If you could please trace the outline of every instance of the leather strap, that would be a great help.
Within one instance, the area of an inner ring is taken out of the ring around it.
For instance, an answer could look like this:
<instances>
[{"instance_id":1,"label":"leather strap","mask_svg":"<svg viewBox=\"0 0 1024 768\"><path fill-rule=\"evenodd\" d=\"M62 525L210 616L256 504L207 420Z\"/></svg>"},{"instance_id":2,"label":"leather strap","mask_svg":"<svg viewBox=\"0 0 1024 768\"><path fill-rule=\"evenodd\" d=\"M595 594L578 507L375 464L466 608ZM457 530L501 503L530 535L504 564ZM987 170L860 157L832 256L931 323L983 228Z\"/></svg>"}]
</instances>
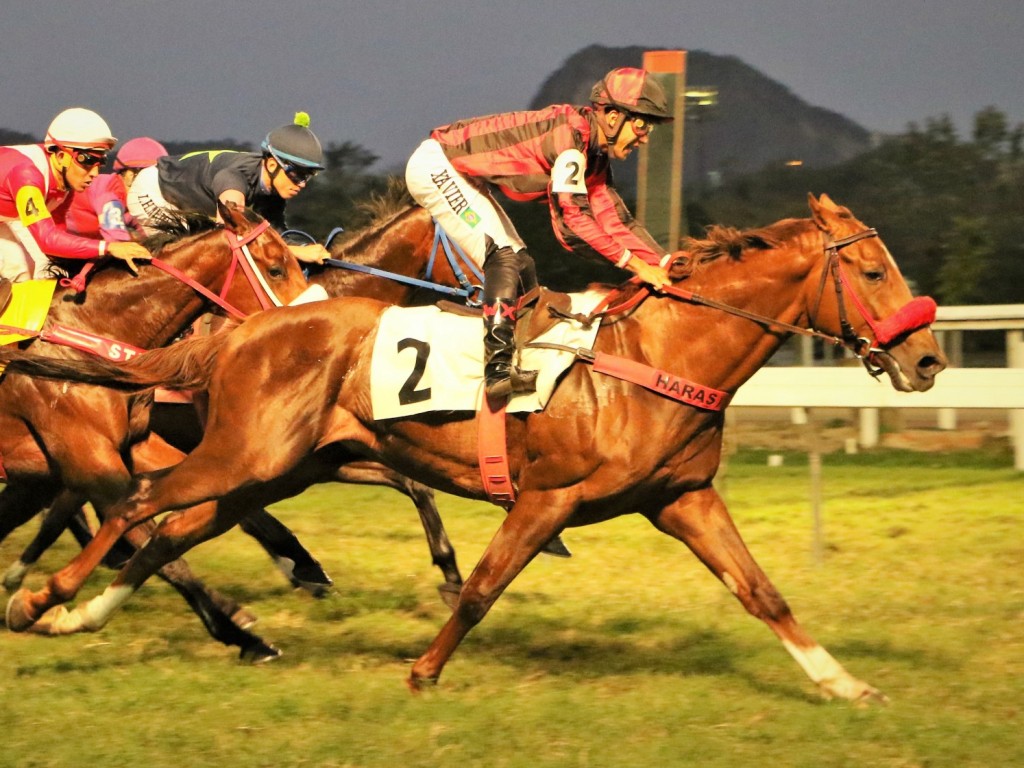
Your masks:
<instances>
[{"instance_id":1,"label":"leather strap","mask_svg":"<svg viewBox=\"0 0 1024 768\"><path fill-rule=\"evenodd\" d=\"M478 414L478 457L481 476L485 492L493 503L509 510L515 504L515 489L511 479L507 453L505 416L507 400L503 398L497 407L484 393L482 404Z\"/></svg>"}]
</instances>

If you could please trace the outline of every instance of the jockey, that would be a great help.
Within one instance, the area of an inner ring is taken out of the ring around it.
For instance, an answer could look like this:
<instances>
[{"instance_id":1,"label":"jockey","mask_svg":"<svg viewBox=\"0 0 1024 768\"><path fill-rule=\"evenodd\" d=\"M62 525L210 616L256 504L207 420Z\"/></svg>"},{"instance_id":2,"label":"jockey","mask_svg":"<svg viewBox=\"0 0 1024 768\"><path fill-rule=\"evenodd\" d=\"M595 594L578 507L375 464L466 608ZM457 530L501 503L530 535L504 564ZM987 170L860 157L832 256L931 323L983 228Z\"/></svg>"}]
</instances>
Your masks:
<instances>
[{"instance_id":1,"label":"jockey","mask_svg":"<svg viewBox=\"0 0 1024 768\"><path fill-rule=\"evenodd\" d=\"M141 170L128 192L127 203L129 213L149 231L162 221L174 220L179 212L194 211L218 217L218 201L252 208L279 230L285 230L285 203L300 193L314 176L324 169L322 145L309 127L309 114L298 112L293 123L279 127L267 134L258 153L229 150L203 150L176 157L162 157L155 166ZM321 244L290 245L296 257L302 261L319 263L330 254Z\"/></svg>"},{"instance_id":2,"label":"jockey","mask_svg":"<svg viewBox=\"0 0 1024 768\"><path fill-rule=\"evenodd\" d=\"M136 273L135 259L150 259L150 253L140 244L90 238L70 233L63 227L72 192L83 192L96 177L109 151L116 142L106 122L96 112L81 108L70 108L58 114L49 126L44 141L39 144L0 147L0 309L10 297L10 283L44 277L52 257L86 260L109 256L122 260Z\"/></svg>"},{"instance_id":3,"label":"jockey","mask_svg":"<svg viewBox=\"0 0 1024 768\"><path fill-rule=\"evenodd\" d=\"M666 94L645 69L617 68L595 84L591 92L591 106L554 105L537 111L514 112L461 120L435 129L412 155L407 164L406 181L411 195L435 217L447 233L484 269L485 387L488 394L497 397L535 389L536 371L521 371L513 365L516 297L536 285L535 265L517 231L487 186L496 185L512 200L548 199L555 234L568 251L594 251L658 289L668 284L667 254L630 213L612 186L610 159L625 159L637 145L645 143L655 124L671 120Z\"/></svg>"},{"instance_id":4,"label":"jockey","mask_svg":"<svg viewBox=\"0 0 1024 768\"><path fill-rule=\"evenodd\" d=\"M102 237L107 240L124 241L133 240L132 231L142 232L126 210L127 192L139 172L144 168L155 165L158 159L168 154L166 148L156 140L146 137L139 137L127 141L117 152L113 165L114 174L100 174L85 191L75 193L66 218L67 231L91 237Z\"/></svg>"}]
</instances>

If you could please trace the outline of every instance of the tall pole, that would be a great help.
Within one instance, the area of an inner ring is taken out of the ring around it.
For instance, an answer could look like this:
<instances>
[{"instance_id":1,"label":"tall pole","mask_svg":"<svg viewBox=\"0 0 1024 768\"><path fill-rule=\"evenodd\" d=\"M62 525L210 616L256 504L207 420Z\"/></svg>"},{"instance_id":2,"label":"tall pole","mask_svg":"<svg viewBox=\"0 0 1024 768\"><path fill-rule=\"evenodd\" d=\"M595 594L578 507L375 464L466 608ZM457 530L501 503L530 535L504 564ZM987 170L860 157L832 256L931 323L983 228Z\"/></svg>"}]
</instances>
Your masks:
<instances>
[{"instance_id":1,"label":"tall pole","mask_svg":"<svg viewBox=\"0 0 1024 768\"><path fill-rule=\"evenodd\" d=\"M684 229L683 202L683 143L684 139L686 90L686 50L648 51L643 54L643 68L652 74L665 90L674 120L670 124L660 126L652 133L647 144L641 148L638 166L637 217L656 240L669 251L677 251Z\"/></svg>"}]
</instances>

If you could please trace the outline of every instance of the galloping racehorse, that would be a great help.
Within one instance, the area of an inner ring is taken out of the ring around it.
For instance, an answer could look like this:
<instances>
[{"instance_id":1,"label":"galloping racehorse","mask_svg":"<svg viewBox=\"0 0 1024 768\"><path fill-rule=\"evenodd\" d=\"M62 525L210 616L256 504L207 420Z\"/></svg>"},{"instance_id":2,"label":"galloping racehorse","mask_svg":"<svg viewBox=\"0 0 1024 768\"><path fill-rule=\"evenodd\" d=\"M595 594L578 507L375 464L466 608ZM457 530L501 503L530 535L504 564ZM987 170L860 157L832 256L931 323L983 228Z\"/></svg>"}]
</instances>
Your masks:
<instances>
[{"instance_id":1,"label":"galloping racehorse","mask_svg":"<svg viewBox=\"0 0 1024 768\"><path fill-rule=\"evenodd\" d=\"M309 287L287 246L265 221L237 209L223 209L226 227L214 227L212 221L190 221L197 233L182 238L182 232L158 235L150 244L159 257L134 278L117 269L97 269L84 295L67 287L58 290L41 336L111 355L133 353L126 345L145 348L167 344L216 301L240 316L296 299ZM0 379L0 469L8 482L0 496L0 521L5 535L47 505L62 487L92 502L100 517L128 487L131 471L145 471L176 464L183 454L145 432L150 398L129 397L100 388L70 388L50 382L19 378ZM223 631L236 640L238 636L230 618L240 607L226 597L205 590L184 563L176 563L163 573L201 616L213 635ZM60 359L79 354L70 346L46 345L48 354ZM130 537L136 546L144 542L148 531L141 529Z\"/></svg>"},{"instance_id":2,"label":"galloping racehorse","mask_svg":"<svg viewBox=\"0 0 1024 768\"><path fill-rule=\"evenodd\" d=\"M564 376L544 410L508 418L508 460L519 494L462 590L456 610L410 672L410 688L436 681L458 644L547 541L564 529L639 511L659 530L684 542L754 616L765 622L826 696L855 700L883 697L876 689L851 675L797 623L788 606L749 553L712 483L719 463L724 414L708 406L733 394L794 331L811 332L852 348L874 375L884 370L897 391L927 391L946 363L928 326L934 317L934 301L913 298L884 243L845 209L824 196L810 199L811 219L791 219L751 231L718 230L690 245L689 264L673 266L674 286L605 319L592 348ZM474 498L484 497L472 414L451 412L375 421L370 403L370 359L384 304L364 299L338 299L255 316L230 335L197 339L141 356L122 367L102 363L61 364L0 352L10 371L139 389L150 386L209 387L210 416L202 443L174 469L136 478L130 494L113 509L93 541L38 593L18 592L7 605L8 627L25 629L50 607L71 599L107 549L127 528L162 512L222 498L216 519L189 512L166 519L149 542L103 594L55 620L85 628L128 598L142 574L200 540L227 528L249 500L279 497L311 461L333 466L370 457L433 486ZM268 372L291 366L287 382Z\"/></svg>"}]
</instances>

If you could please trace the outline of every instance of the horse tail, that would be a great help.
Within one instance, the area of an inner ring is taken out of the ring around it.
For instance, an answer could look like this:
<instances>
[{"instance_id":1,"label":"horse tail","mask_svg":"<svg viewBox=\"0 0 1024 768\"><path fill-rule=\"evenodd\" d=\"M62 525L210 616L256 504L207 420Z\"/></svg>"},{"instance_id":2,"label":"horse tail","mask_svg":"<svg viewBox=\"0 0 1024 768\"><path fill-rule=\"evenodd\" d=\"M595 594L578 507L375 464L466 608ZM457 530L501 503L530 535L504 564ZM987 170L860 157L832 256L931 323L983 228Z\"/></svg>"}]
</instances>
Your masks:
<instances>
[{"instance_id":1,"label":"horse tail","mask_svg":"<svg viewBox=\"0 0 1024 768\"><path fill-rule=\"evenodd\" d=\"M19 374L37 378L64 380L80 383L104 386L125 391L137 391L158 387L179 390L205 389L212 374L218 352L229 334L222 333L205 336L196 336L163 348L148 351L124 362L113 362L96 356L77 360L52 358L0 347L0 369L5 374Z\"/></svg>"}]
</instances>

